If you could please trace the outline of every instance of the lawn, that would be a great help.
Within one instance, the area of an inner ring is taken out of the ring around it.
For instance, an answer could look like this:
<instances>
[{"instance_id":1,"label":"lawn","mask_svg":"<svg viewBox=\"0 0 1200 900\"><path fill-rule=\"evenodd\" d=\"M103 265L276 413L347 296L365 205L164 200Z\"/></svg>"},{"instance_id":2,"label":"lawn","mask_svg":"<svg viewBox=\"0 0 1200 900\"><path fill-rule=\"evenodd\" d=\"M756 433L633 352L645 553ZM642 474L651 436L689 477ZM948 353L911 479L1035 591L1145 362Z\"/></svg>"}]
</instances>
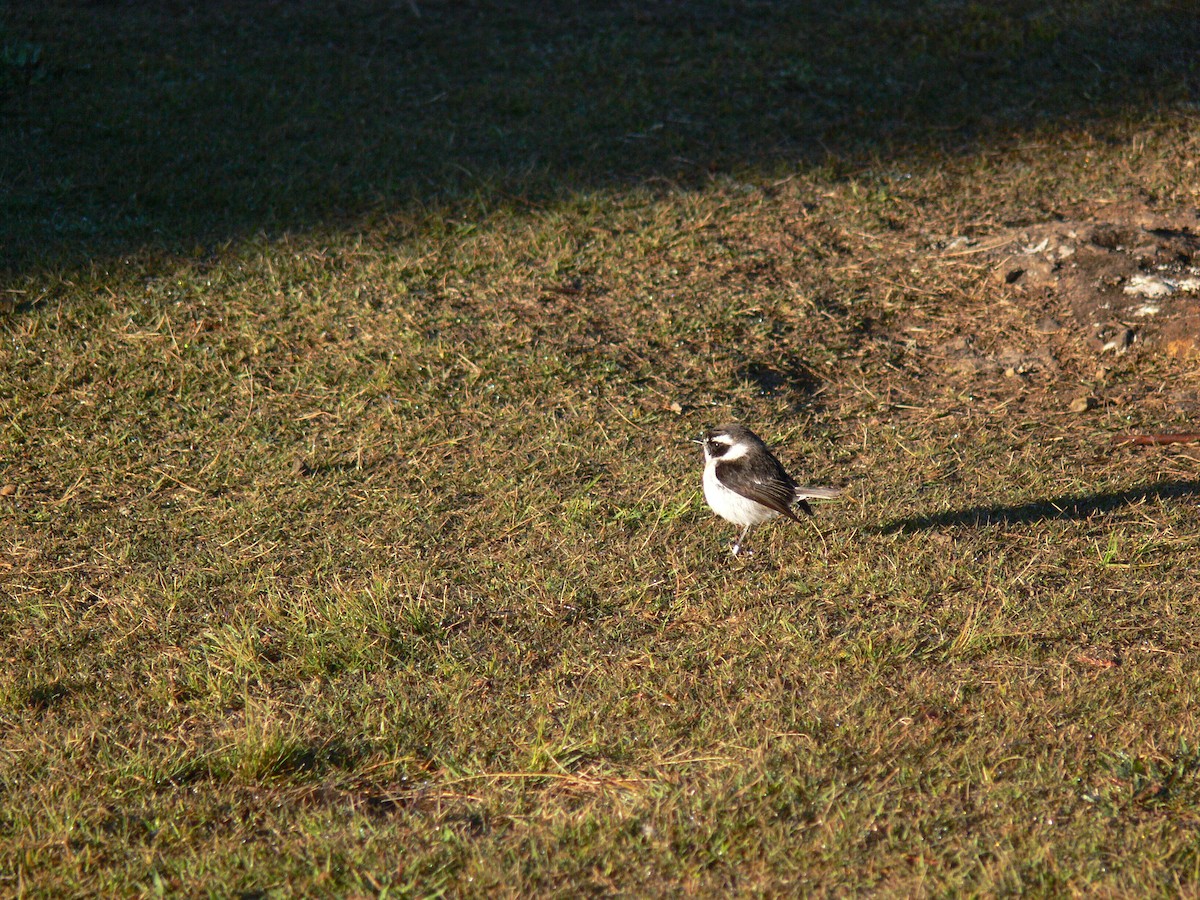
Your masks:
<instances>
[{"instance_id":1,"label":"lawn","mask_svg":"<svg viewBox=\"0 0 1200 900\"><path fill-rule=\"evenodd\" d=\"M1200 23L1187 2L801 3L468 2L62 3L0 5L0 843L0 894L242 896L1178 895L1200 891L1200 444L1114 445L1125 434L1200 431L1200 360L1155 345L1147 319L1128 320L1134 343L1104 350L1062 294L1004 275L1022 229L1073 221L1137 229L1135 209L1173 216L1200 207ZM763 526L748 559L727 554L736 531L703 505L698 433L732 419L754 427L800 481L844 487L811 521Z\"/></svg>"}]
</instances>

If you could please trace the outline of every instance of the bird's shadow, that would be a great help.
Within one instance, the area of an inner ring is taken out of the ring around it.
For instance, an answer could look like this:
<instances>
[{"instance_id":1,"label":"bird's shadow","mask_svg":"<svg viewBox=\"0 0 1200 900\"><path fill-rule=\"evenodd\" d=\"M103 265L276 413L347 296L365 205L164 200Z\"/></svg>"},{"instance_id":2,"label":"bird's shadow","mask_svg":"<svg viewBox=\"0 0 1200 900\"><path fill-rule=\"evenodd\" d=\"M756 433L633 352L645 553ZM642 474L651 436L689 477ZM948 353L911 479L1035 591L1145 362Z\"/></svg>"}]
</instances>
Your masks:
<instances>
[{"instance_id":1,"label":"bird's shadow","mask_svg":"<svg viewBox=\"0 0 1200 900\"><path fill-rule=\"evenodd\" d=\"M1018 505L979 505L957 510L895 519L880 526L878 531L883 534L908 533L940 528L973 527L989 525L1018 525L1050 520L1079 520L1127 506L1151 500L1179 499L1200 496L1200 481L1169 481L1120 491L1078 495L1066 495L1034 500Z\"/></svg>"}]
</instances>

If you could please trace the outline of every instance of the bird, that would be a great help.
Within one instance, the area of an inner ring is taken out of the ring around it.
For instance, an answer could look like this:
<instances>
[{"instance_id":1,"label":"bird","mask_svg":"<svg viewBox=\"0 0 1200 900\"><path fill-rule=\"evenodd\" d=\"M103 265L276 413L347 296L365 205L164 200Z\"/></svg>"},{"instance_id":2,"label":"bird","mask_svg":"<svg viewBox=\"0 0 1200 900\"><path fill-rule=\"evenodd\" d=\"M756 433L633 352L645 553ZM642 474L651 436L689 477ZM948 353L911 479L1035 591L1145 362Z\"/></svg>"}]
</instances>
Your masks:
<instances>
[{"instance_id":1,"label":"bird","mask_svg":"<svg viewBox=\"0 0 1200 900\"><path fill-rule=\"evenodd\" d=\"M700 444L704 453L703 491L707 503L717 515L744 528L731 547L732 556L752 554L746 543L757 526L781 515L802 522L792 509L797 507L809 515L814 515L808 499L832 499L841 493L840 488L799 486L787 472L765 442L746 426L730 423L708 431L694 443Z\"/></svg>"}]
</instances>

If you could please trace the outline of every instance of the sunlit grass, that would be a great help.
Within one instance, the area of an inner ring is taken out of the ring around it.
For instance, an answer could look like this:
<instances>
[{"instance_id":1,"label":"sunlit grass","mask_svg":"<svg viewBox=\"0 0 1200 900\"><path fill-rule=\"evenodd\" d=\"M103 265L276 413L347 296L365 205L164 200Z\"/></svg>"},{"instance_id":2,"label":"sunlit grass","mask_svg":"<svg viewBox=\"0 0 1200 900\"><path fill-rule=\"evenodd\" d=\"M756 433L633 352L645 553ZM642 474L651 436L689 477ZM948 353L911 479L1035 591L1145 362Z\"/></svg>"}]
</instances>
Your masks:
<instances>
[{"instance_id":1,"label":"sunlit grass","mask_svg":"<svg viewBox=\"0 0 1200 900\"><path fill-rule=\"evenodd\" d=\"M590 178L569 167L515 165L541 113L545 92L515 58L508 82L472 87L478 64L427 73L444 118L465 120L503 93L502 133L470 145L475 163L498 145L511 155L459 184L425 158L425 204L367 195L379 169L354 170L340 186L288 184L310 170L293 159L262 176L262 196L295 197L295 212L255 213L253 191L224 209L171 165L147 190L182 206L92 233L42 220L65 185L25 182L16 203L0 366L0 893L342 895L1171 893L1196 887L1197 740L1197 456L1187 448L1111 448L1112 433L1187 421L1159 386L1196 384L1188 364L1138 352L1103 362L1071 334L1036 334L1043 299L1009 292L980 258L942 253L946 240L1136 193L1166 205L1198 202L1186 161L1195 149L1186 107L1070 115L1074 87L1057 80L1045 117L1023 135L931 140L945 121L917 95L904 148L869 122L819 160L736 146L757 122L748 84L697 103L720 120L713 171L675 179L661 151L695 152L697 140L650 129L642 143L588 144L575 117L540 147L608 170ZM844 42L822 48L841 68L792 59L763 90L802 94L819 132L861 88L897 115L904 91L869 80L848 33L907 24L932 55L887 63L906 79L959 60L934 40L944 23L976 38L973 78L1004 87L1029 46L1047 49L1066 12L957 7L805 14L697 5L688 35L726 60L777 45L760 27L811 24ZM694 434L733 417L754 425L798 475L847 488L810 522L764 526L749 561L727 556L732 530L703 507ZM652 82L668 22L580 11L550 25L583 43L559 50L611 72L599 51L653 29L627 73ZM940 348L964 333L984 347L1045 345L1056 367L1013 377L955 371ZM47 73L7 98L27 116L44 84L73 80L75 52L43 33L70 10L7 15L13 38L42 44ZM240 20L222 7L150 55L183 80L219 65L196 54ZM323 106L296 108L285 116L293 137L314 128L318 161L333 164ZM345 25L299 5L283 16L310 41L348 39ZM467 15L420 2L416 34L432 41ZM147 87L211 115L209 85L158 81ZM281 36L251 15L242 39L282 53ZM213 192L241 193L255 173L216 168ZM136 16L111 48L90 50L123 71ZM245 62L257 84L289 69L271 53ZM1127 397L1071 413L1079 389ZM711 65L687 41L668 67ZM979 110L1012 125L998 86ZM104 189L64 207L77 220ZM533 12L516 10L515 35L535 27ZM683 73L667 92L713 83ZM1163 4L1147 34L1178 12ZM1167 59L1147 79L1179 75Z\"/></svg>"}]
</instances>

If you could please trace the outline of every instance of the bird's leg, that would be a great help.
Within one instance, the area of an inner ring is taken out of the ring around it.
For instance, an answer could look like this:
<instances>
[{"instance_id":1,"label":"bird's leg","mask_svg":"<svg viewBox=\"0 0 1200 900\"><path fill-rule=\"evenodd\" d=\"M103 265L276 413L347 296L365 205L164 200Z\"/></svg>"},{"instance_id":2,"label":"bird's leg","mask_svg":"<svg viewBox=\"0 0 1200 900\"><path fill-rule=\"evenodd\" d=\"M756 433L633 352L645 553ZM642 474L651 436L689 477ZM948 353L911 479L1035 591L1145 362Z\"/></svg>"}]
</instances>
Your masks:
<instances>
[{"instance_id":1,"label":"bird's leg","mask_svg":"<svg viewBox=\"0 0 1200 900\"><path fill-rule=\"evenodd\" d=\"M755 527L754 525L747 525L739 537L733 543L731 549L732 556L736 556L744 554L748 556L753 554L753 551L747 548L743 549L745 544Z\"/></svg>"}]
</instances>

